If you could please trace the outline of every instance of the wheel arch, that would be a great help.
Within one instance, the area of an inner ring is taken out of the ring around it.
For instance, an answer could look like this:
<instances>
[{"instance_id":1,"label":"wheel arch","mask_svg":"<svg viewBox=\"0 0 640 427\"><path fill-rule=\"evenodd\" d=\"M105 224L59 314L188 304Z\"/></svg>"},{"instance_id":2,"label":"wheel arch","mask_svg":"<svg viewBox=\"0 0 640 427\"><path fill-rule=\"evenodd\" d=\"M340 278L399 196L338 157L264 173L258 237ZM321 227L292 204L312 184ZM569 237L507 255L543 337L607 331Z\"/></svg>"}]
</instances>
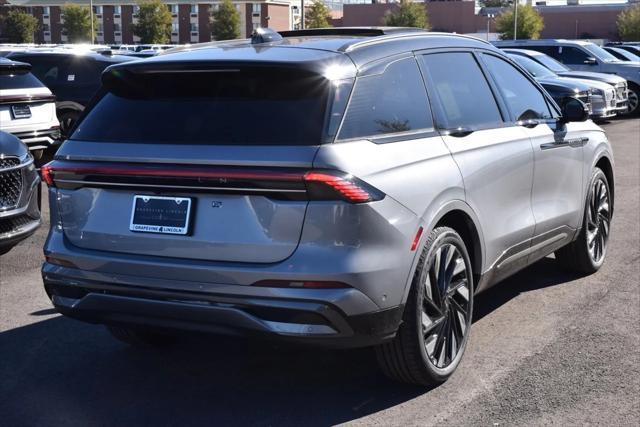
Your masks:
<instances>
[{"instance_id":1,"label":"wheel arch","mask_svg":"<svg viewBox=\"0 0 640 427\"><path fill-rule=\"evenodd\" d=\"M615 204L615 178L614 173L613 164L610 158L603 152L595 161L594 168L598 168L602 170L606 177L609 184L609 190L611 194L611 213L613 216Z\"/></svg>"},{"instance_id":2,"label":"wheel arch","mask_svg":"<svg viewBox=\"0 0 640 427\"><path fill-rule=\"evenodd\" d=\"M56 110L58 111L69 110L76 111L81 113L84 109L85 107L82 105L76 102L70 101L63 101L59 102L56 102Z\"/></svg>"},{"instance_id":3,"label":"wheel arch","mask_svg":"<svg viewBox=\"0 0 640 427\"><path fill-rule=\"evenodd\" d=\"M469 205L462 200L453 200L440 206L436 213L432 215L427 219L423 217L423 224L427 224L424 228L412 267L405 288L403 299L403 304L407 300L419 258L428 238L429 234L437 227L446 226L456 230L464 242L470 257L475 281L477 283L482 274L485 262L485 258L484 238L478 217Z\"/></svg>"}]
</instances>

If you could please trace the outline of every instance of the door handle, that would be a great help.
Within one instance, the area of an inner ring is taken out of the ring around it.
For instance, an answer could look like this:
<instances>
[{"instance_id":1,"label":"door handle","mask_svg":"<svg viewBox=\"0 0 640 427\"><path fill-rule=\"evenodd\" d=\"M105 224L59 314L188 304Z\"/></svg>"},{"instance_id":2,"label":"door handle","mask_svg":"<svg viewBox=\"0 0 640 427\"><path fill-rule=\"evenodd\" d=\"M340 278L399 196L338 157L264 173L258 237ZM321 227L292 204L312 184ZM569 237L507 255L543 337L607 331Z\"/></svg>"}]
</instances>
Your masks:
<instances>
[{"instance_id":1,"label":"door handle","mask_svg":"<svg viewBox=\"0 0 640 427\"><path fill-rule=\"evenodd\" d=\"M582 147L589 141L589 137L580 137L582 138L567 139L559 141L555 141L551 143L546 143L539 145L542 150L557 148L564 147L568 146L574 148L578 148Z\"/></svg>"}]
</instances>

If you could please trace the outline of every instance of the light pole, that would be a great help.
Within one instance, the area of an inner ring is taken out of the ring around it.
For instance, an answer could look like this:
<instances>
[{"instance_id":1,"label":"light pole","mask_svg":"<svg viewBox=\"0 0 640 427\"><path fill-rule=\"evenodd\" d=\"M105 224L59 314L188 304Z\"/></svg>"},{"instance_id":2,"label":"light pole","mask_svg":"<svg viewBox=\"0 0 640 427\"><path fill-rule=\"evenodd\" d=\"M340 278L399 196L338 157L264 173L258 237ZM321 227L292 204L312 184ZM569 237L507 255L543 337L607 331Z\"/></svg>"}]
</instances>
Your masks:
<instances>
[{"instance_id":1,"label":"light pole","mask_svg":"<svg viewBox=\"0 0 640 427\"><path fill-rule=\"evenodd\" d=\"M518 8L517 10L518 4L518 0L514 0L514 34L513 39L514 41L517 40L517 16Z\"/></svg>"},{"instance_id":2,"label":"light pole","mask_svg":"<svg viewBox=\"0 0 640 427\"><path fill-rule=\"evenodd\" d=\"M301 29L305 29L305 9L304 0L301 0L301 20L300 27Z\"/></svg>"},{"instance_id":3,"label":"light pole","mask_svg":"<svg viewBox=\"0 0 640 427\"><path fill-rule=\"evenodd\" d=\"M93 0L90 0L90 11L91 31L91 44L94 44L95 40L94 35L94 24L93 5Z\"/></svg>"},{"instance_id":4,"label":"light pole","mask_svg":"<svg viewBox=\"0 0 640 427\"><path fill-rule=\"evenodd\" d=\"M489 41L490 27L491 18L492 19L496 16L493 14L487 14L487 32L486 37L487 41Z\"/></svg>"}]
</instances>

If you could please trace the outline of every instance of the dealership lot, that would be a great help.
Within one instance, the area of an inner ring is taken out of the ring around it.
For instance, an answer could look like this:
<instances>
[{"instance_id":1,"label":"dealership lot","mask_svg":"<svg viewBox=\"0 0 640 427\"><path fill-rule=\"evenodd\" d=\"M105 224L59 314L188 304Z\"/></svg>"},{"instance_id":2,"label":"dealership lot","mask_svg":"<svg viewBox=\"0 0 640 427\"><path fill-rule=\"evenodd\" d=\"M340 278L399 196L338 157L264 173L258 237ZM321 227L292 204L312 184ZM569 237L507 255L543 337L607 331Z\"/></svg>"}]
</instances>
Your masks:
<instances>
[{"instance_id":1,"label":"dealership lot","mask_svg":"<svg viewBox=\"0 0 640 427\"><path fill-rule=\"evenodd\" d=\"M177 424L322 425L342 423L389 425L489 425L605 423L611 425L636 425L640 417L640 294L638 280L640 273L640 119L622 119L604 125L613 144L616 160L616 210L609 254L602 270L584 279L561 272L548 258L479 296L469 349L457 373L444 385L431 391L392 383L380 374L368 350L332 351L229 338L185 337L172 350L130 349L112 339L104 328L69 320L54 313L42 287L39 270L48 222L37 234L0 259L0 416L4 425L68 425Z\"/></svg>"}]
</instances>

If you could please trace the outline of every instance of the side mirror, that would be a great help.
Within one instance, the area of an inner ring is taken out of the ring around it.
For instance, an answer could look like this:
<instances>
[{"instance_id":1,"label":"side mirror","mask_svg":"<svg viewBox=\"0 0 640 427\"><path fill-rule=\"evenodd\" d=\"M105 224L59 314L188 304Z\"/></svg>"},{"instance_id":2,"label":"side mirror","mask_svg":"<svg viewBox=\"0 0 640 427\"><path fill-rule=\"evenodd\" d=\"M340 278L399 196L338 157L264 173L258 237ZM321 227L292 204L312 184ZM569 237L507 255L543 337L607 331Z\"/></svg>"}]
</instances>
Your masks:
<instances>
[{"instance_id":1,"label":"side mirror","mask_svg":"<svg viewBox=\"0 0 640 427\"><path fill-rule=\"evenodd\" d=\"M577 99L570 97L566 97L562 99L561 106L562 116L560 120L562 123L575 122L581 122L586 121L589 117L589 111L587 105L581 101Z\"/></svg>"},{"instance_id":2,"label":"side mirror","mask_svg":"<svg viewBox=\"0 0 640 427\"><path fill-rule=\"evenodd\" d=\"M585 59L583 63L586 65L597 65L598 63L595 57L589 57Z\"/></svg>"}]
</instances>

